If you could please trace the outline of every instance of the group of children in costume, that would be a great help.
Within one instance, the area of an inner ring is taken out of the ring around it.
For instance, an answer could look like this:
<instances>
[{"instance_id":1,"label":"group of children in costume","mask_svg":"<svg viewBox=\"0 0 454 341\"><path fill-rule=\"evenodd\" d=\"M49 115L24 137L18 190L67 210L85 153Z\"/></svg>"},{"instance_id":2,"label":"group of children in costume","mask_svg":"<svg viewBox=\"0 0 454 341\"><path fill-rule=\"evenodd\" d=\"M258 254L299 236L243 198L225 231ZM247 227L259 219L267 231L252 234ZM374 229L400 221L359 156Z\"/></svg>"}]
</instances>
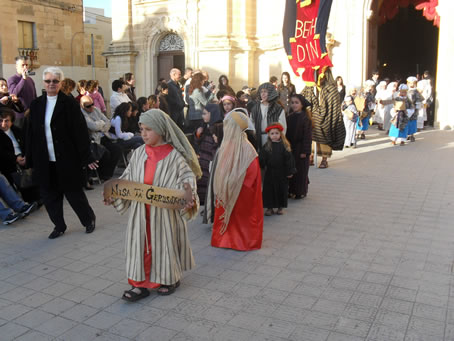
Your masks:
<instances>
[{"instance_id":1,"label":"group of children in costume","mask_svg":"<svg viewBox=\"0 0 454 341\"><path fill-rule=\"evenodd\" d=\"M377 87L375 96L373 95L374 89L374 82L370 80L366 81L363 93L358 96L355 88L348 89L347 93L342 106L346 131L346 136L344 147L348 148L351 147L355 148L357 139L365 139L364 132L368 130L373 114L373 119L378 125L379 130L386 130L390 137L392 145L405 145L406 141L414 142L416 132L424 127L424 120L428 118L425 113L425 104L427 100L421 93L421 89L418 89L418 81L416 77L407 77L407 84L401 84L398 86L397 82L392 82L388 84L384 81L379 83Z\"/></svg>"},{"instance_id":2,"label":"group of children in costume","mask_svg":"<svg viewBox=\"0 0 454 341\"><path fill-rule=\"evenodd\" d=\"M245 251L260 249L262 243L264 206L269 216L274 213L273 209L277 208L277 214L282 214L289 197L299 199L307 195L309 161L311 150L311 120L305 110L307 103L302 95L292 95L291 102L292 112L287 119L290 125L286 138L282 124L275 122L268 124L266 131L268 138L259 155L250 140L254 134L247 134L247 130L254 130L254 126L245 109L237 108L223 115L218 106L206 106L202 116L205 123L195 133L193 146L169 116L158 109L152 109L142 114L139 121L140 131L145 144L135 150L121 179L171 189L182 189L191 186L193 196L183 209L162 208L120 198L105 198L105 204L111 204L121 213L130 211L126 235L126 266L128 281L133 287L125 291L122 299L132 302L148 297L151 289L157 289L158 295L170 295L179 287L183 271L193 269L194 261L188 235L186 222L195 218L201 200L205 205L205 212L212 209L213 224L211 246ZM261 169L264 169L264 180L262 185Z\"/></svg>"}]
</instances>

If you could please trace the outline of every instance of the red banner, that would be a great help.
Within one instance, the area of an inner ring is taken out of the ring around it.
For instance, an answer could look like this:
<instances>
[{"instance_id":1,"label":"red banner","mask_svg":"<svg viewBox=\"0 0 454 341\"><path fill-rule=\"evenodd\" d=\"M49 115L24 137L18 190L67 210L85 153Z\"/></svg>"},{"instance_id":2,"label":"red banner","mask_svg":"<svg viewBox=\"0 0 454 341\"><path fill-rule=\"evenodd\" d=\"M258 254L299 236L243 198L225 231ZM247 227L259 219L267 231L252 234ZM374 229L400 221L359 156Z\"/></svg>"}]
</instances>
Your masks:
<instances>
[{"instance_id":1,"label":"red banner","mask_svg":"<svg viewBox=\"0 0 454 341\"><path fill-rule=\"evenodd\" d=\"M296 22L288 27L284 27L284 39L289 39L286 48L290 64L294 72L298 76L302 76L303 80L309 85L314 85L315 81L314 70L322 69L322 73L326 67L333 66L327 53L323 53L320 44L320 36L316 31L318 17L320 4L320 0L307 0L305 1L297 1L296 6ZM285 35L285 29L294 31ZM287 0L294 2L296 0Z\"/></svg>"}]
</instances>

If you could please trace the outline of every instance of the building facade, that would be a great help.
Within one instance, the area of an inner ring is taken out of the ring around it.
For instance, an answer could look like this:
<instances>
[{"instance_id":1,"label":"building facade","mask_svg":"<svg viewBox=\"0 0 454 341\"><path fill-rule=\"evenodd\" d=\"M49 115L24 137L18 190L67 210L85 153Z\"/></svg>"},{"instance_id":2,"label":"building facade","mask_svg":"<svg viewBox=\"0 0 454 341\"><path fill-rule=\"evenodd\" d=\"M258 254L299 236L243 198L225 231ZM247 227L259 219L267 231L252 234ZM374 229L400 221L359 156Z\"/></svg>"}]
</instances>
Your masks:
<instances>
[{"instance_id":1,"label":"building facade","mask_svg":"<svg viewBox=\"0 0 454 341\"><path fill-rule=\"evenodd\" d=\"M110 82L127 72L133 72L136 76L136 84L139 96L152 94L159 78L167 78L171 67L205 69L216 83L221 74L227 75L233 88L239 90L243 85L256 86L274 76L279 77L283 71L291 71L286 54L283 48L282 25L284 18L285 0L262 1L250 0L123 0L116 1L112 13L112 43L104 54L108 58ZM334 0L328 25L327 40L328 50L334 65L333 70L334 75L342 75L347 84L361 85L369 78L373 70L387 66L378 56L380 22L378 16L382 0L348 0L348 7L345 0ZM421 65L431 70L436 77L437 95L435 125L441 128L454 128L454 116L448 111L449 97L446 92L449 77L447 72L439 72L447 67L453 51L453 1L439 0L438 11L442 20L436 36L431 35L428 39L438 39L438 50L433 65ZM295 75L292 80L300 91L305 85ZM425 49L415 45L415 54ZM400 44L397 38L395 44L397 49Z\"/></svg>"},{"instance_id":2,"label":"building facade","mask_svg":"<svg viewBox=\"0 0 454 341\"><path fill-rule=\"evenodd\" d=\"M108 46L111 40L111 18L106 18L99 12L91 12L85 15L81 0L67 0L63 1L41 0L16 1L12 0L3 0L0 15L0 29L2 33L0 39L0 73L5 79L16 73L15 64L15 57L19 55L26 55L30 58L31 70L36 73L30 77L34 79L38 94L42 93L42 71L48 66L56 66L62 69L66 77L71 78L76 81L80 79L98 79L103 87L109 87L106 60L101 54ZM92 20L84 24L84 16ZM91 55L92 51L91 46L93 41L94 59Z\"/></svg>"}]
</instances>

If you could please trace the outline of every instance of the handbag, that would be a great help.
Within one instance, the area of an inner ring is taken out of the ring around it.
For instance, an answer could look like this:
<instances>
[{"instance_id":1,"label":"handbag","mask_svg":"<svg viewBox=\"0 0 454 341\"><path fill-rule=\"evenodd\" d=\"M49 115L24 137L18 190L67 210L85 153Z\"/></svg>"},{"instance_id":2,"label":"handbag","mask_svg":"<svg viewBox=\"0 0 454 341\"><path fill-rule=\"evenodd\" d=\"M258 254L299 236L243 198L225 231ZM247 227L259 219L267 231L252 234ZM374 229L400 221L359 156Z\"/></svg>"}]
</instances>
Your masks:
<instances>
[{"instance_id":1,"label":"handbag","mask_svg":"<svg viewBox=\"0 0 454 341\"><path fill-rule=\"evenodd\" d=\"M103 156L107 149L104 146L93 141L90 144L90 152L92 156L93 159L99 161Z\"/></svg>"},{"instance_id":2,"label":"handbag","mask_svg":"<svg viewBox=\"0 0 454 341\"><path fill-rule=\"evenodd\" d=\"M35 186L33 182L33 168L23 169L21 167L17 166L17 171L13 173L11 173L14 183L18 189L26 189Z\"/></svg>"}]
</instances>

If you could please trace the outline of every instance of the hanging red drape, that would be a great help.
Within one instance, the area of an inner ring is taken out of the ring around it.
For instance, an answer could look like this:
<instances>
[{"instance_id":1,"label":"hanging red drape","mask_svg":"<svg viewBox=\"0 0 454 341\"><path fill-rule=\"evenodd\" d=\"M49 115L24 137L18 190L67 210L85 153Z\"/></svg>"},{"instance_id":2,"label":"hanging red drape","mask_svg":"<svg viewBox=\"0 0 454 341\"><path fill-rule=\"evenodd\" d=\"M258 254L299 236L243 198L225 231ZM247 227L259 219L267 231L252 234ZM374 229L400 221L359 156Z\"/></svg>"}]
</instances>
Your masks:
<instances>
[{"instance_id":1,"label":"hanging red drape","mask_svg":"<svg viewBox=\"0 0 454 341\"><path fill-rule=\"evenodd\" d=\"M398 13L400 8L405 8L410 5L414 5L417 10L423 10L423 16L430 21L434 21L435 26L439 27L439 22L440 18L437 12L438 0L387 0L382 2L379 11L379 20L380 24L382 24L389 20L393 19Z\"/></svg>"}]
</instances>

